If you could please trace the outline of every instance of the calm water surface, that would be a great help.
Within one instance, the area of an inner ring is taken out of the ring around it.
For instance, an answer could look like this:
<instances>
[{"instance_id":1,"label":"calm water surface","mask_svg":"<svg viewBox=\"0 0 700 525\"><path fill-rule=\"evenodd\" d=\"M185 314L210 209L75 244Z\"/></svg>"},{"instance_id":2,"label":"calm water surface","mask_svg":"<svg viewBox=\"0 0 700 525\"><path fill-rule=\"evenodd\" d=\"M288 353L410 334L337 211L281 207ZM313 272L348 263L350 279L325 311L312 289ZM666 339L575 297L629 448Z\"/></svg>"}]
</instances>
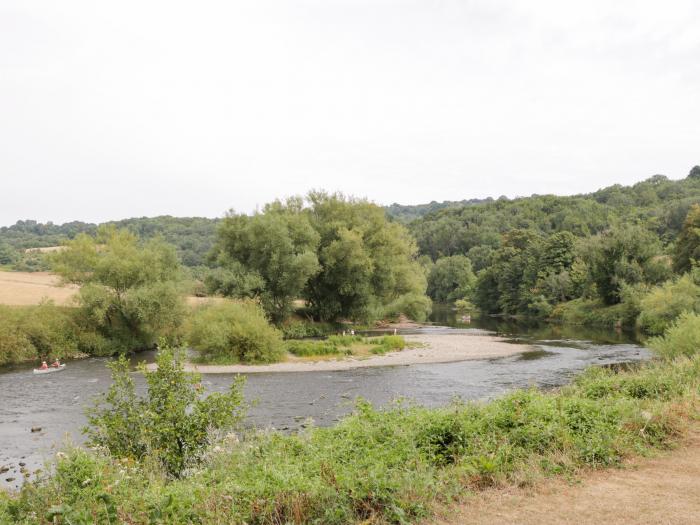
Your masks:
<instances>
[{"instance_id":1,"label":"calm water surface","mask_svg":"<svg viewBox=\"0 0 700 525\"><path fill-rule=\"evenodd\" d=\"M588 365L603 365L647 359L650 353L628 335L612 332L589 331L559 327L526 327L491 321L482 321L467 325L457 324L453 311L438 308L434 314L435 326L414 330L413 333L481 333L485 330L507 337L513 344L532 345L536 350L504 358L451 363L367 368L346 371L254 374L248 376L245 392L247 400L256 402L249 412L246 424L288 430L297 429L310 418L318 425L329 425L351 410L355 398L361 396L380 406L398 398L405 398L427 406L439 406L457 398L468 400L492 398L514 388L533 385L546 388L564 384ZM20 485L19 463L23 462L30 471L39 468L65 440L81 441L80 429L86 422L83 411L95 396L108 388L110 380L105 357L70 362L64 372L35 377L28 367L6 369L0 373L0 466L10 466L10 470L0 475L0 486L13 487ZM203 382L210 391L222 391L229 388L233 375L206 375ZM144 390L143 379L136 375L137 388ZM137 359L153 360L153 356L141 354ZM41 427L41 431L32 433L31 427Z\"/></svg>"}]
</instances>

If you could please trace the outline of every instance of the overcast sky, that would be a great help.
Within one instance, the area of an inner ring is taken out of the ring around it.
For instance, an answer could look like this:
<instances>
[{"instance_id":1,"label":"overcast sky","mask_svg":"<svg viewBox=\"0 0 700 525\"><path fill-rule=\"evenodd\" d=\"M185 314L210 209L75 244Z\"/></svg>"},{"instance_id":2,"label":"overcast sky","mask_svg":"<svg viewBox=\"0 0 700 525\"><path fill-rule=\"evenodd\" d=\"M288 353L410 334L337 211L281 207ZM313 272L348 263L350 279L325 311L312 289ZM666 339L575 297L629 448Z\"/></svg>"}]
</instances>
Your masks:
<instances>
[{"instance_id":1,"label":"overcast sky","mask_svg":"<svg viewBox=\"0 0 700 525\"><path fill-rule=\"evenodd\" d=\"M388 1L153 1L3 0L0 4L0 226L22 219L99 221L155 214L220 216L229 208L247 212L273 199L320 188L367 197L381 204L426 202L490 196L588 192L614 183L630 184L658 173L681 179L700 158L700 2L694 1Z\"/></svg>"}]
</instances>

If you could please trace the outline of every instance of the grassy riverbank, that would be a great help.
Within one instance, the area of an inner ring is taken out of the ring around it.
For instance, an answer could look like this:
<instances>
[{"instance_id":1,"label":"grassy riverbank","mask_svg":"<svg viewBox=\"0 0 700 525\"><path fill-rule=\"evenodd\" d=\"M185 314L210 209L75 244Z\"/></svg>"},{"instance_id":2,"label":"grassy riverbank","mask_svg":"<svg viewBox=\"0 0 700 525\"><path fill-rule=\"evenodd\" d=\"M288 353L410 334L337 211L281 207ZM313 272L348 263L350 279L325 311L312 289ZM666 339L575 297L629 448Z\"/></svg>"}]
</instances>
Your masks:
<instances>
[{"instance_id":1,"label":"grassy riverbank","mask_svg":"<svg viewBox=\"0 0 700 525\"><path fill-rule=\"evenodd\" d=\"M630 371L590 369L569 386L548 394L533 389L515 392L487 404L455 404L438 410L400 405L381 411L359 401L355 413L331 428L311 428L296 436L264 431L228 439L212 450L206 463L180 480L168 480L153 463L116 460L101 452L73 449L57 462L56 474L26 486L20 494L0 496L0 522L30 523L63 523L124 522L135 523L402 523L415 522L461 497L465 490L475 491L505 482L525 484L544 476L571 476L583 469L616 466L627 457L669 445L681 434L689 418L697 417L700 376L699 356L667 362L652 362Z\"/></svg>"}]
</instances>

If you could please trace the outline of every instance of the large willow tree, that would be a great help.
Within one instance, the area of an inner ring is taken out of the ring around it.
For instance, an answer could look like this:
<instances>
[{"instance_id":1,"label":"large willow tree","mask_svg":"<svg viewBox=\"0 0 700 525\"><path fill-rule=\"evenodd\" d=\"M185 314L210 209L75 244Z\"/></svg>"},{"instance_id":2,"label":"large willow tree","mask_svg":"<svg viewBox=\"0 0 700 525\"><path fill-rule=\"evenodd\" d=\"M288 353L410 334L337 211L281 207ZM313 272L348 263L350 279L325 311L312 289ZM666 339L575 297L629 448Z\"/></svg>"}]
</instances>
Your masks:
<instances>
[{"instance_id":1,"label":"large willow tree","mask_svg":"<svg viewBox=\"0 0 700 525\"><path fill-rule=\"evenodd\" d=\"M306 199L296 198L267 205L262 212L251 216L230 214L220 227L215 259L230 270L228 276L239 276L240 282L260 282L259 286L253 293L261 298L264 306L274 320L281 321L289 315L293 299L305 299L311 314L323 321L342 319L367 320L403 313L415 318L424 318L431 304L425 295L426 281L420 266L416 261L416 245L404 226L388 221L383 209L365 200L349 198L339 194L311 192ZM230 295L250 295L251 290L241 290L246 287L226 286L219 291L231 290Z\"/></svg>"}]
</instances>

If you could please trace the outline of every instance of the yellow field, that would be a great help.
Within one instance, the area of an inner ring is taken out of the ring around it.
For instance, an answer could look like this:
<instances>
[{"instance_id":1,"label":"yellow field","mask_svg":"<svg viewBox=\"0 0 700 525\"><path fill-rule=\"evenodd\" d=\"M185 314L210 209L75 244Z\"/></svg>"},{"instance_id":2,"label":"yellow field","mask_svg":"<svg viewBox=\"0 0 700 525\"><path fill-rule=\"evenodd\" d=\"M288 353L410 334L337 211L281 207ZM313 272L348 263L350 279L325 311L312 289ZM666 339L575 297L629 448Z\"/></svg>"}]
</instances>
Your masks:
<instances>
[{"instance_id":1,"label":"yellow field","mask_svg":"<svg viewBox=\"0 0 700 525\"><path fill-rule=\"evenodd\" d=\"M78 291L78 287L74 285L61 286L59 278L55 275L48 272L10 272L0 271L0 304L16 306L36 305L46 298L61 306L72 306L74 297ZM221 298L211 298L191 296L187 298L187 303L193 306L209 302L221 301Z\"/></svg>"},{"instance_id":2,"label":"yellow field","mask_svg":"<svg viewBox=\"0 0 700 525\"><path fill-rule=\"evenodd\" d=\"M58 305L70 305L79 287L73 285L61 286L58 277L48 272L0 272L0 304L21 306L38 304L44 299L51 299Z\"/></svg>"}]
</instances>

